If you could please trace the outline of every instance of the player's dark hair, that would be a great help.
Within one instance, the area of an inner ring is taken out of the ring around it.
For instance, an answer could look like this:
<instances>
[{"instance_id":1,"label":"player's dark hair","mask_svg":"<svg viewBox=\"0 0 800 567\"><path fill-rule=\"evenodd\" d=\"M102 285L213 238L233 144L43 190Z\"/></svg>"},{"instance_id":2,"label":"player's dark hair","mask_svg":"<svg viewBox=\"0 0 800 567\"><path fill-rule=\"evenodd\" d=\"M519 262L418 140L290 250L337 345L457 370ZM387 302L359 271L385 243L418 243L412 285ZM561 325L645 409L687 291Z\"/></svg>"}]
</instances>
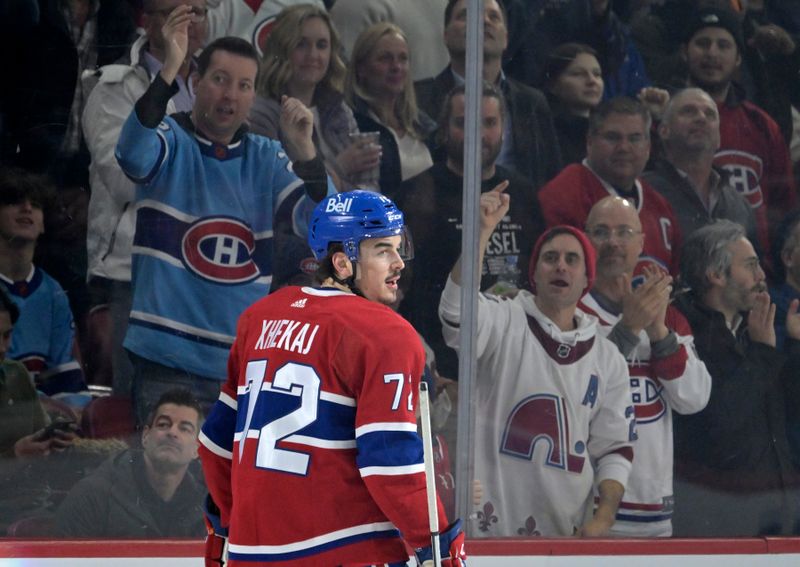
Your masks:
<instances>
[{"instance_id":1,"label":"player's dark hair","mask_svg":"<svg viewBox=\"0 0 800 567\"><path fill-rule=\"evenodd\" d=\"M355 278L358 262L352 262L353 269L353 273L350 277L343 279L339 276L333 264L333 255L339 252L344 253L344 247L341 243L333 242L329 246L327 255L320 261L317 269L314 275L315 282L319 284L329 278L333 279L336 283L347 286L354 294L364 297L362 293L355 283Z\"/></svg>"},{"instance_id":2,"label":"player's dark hair","mask_svg":"<svg viewBox=\"0 0 800 567\"><path fill-rule=\"evenodd\" d=\"M444 17L444 23L445 27L448 25L452 17L455 5L459 0L449 0L445 8ZM502 13L504 22L507 26L508 21L508 17L507 10L505 5L504 0L496 0L499 7Z\"/></svg>"},{"instance_id":3,"label":"player's dark hair","mask_svg":"<svg viewBox=\"0 0 800 567\"><path fill-rule=\"evenodd\" d=\"M41 209L47 209L53 205L55 198L55 192L51 182L47 176L30 172L16 167L0 168L0 206L14 205L28 200L32 206Z\"/></svg>"},{"instance_id":4,"label":"player's dark hair","mask_svg":"<svg viewBox=\"0 0 800 567\"><path fill-rule=\"evenodd\" d=\"M649 139L652 119L649 111L645 105L639 101L630 97L620 96L603 102L596 107L592 112L589 119L589 126L588 131L590 136L596 135L605 124L611 115L617 114L619 115L640 116L644 123L644 134Z\"/></svg>"},{"instance_id":5,"label":"player's dark hair","mask_svg":"<svg viewBox=\"0 0 800 567\"><path fill-rule=\"evenodd\" d=\"M452 114L452 101L454 97L461 95L465 95L465 85L461 84L454 87L446 96L439 111L438 122L438 128L436 132L436 144L440 146L446 144L449 121ZM498 102L499 110L502 123L505 123L506 117L506 107L505 100L500 91L488 82L483 81L482 88L482 98L495 98Z\"/></svg>"},{"instance_id":6,"label":"player's dark hair","mask_svg":"<svg viewBox=\"0 0 800 567\"><path fill-rule=\"evenodd\" d=\"M158 409L165 404L170 404L189 407L197 411L198 417L198 429L204 417L203 410L199 402L191 392L185 388L174 388L163 393L147 415L146 423L147 427L152 427L155 419L158 413Z\"/></svg>"},{"instance_id":7,"label":"player's dark hair","mask_svg":"<svg viewBox=\"0 0 800 567\"><path fill-rule=\"evenodd\" d=\"M19 309L15 303L11 299L4 289L0 288L0 312L8 312L12 325L13 326L18 319L20 314Z\"/></svg>"},{"instance_id":8,"label":"player's dark hair","mask_svg":"<svg viewBox=\"0 0 800 567\"><path fill-rule=\"evenodd\" d=\"M251 43L243 39L236 37L229 36L217 39L205 47L197 59L197 70L200 76L204 76L210 64L214 52L219 51L225 51L254 61L257 67L256 80L260 69L260 60L257 52Z\"/></svg>"},{"instance_id":9,"label":"player's dark hair","mask_svg":"<svg viewBox=\"0 0 800 567\"><path fill-rule=\"evenodd\" d=\"M333 255L338 252L344 252L344 246L340 243L330 243L327 254L319 263L314 275L315 282L319 284L329 278L336 280L338 276L333 265Z\"/></svg>"}]
</instances>

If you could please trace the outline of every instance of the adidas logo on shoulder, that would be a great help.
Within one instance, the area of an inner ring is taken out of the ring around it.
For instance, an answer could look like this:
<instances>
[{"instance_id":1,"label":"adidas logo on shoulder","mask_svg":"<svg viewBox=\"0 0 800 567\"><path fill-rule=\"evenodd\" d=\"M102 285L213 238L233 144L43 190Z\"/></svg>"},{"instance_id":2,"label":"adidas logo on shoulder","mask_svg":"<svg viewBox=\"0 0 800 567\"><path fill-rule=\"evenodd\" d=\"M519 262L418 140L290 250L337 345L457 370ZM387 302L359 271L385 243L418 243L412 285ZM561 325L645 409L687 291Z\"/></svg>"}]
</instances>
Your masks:
<instances>
[{"instance_id":1,"label":"adidas logo on shoulder","mask_svg":"<svg viewBox=\"0 0 800 567\"><path fill-rule=\"evenodd\" d=\"M297 308L304 308L306 304L307 300L306 298L302 298L293 302L290 306L290 307Z\"/></svg>"}]
</instances>

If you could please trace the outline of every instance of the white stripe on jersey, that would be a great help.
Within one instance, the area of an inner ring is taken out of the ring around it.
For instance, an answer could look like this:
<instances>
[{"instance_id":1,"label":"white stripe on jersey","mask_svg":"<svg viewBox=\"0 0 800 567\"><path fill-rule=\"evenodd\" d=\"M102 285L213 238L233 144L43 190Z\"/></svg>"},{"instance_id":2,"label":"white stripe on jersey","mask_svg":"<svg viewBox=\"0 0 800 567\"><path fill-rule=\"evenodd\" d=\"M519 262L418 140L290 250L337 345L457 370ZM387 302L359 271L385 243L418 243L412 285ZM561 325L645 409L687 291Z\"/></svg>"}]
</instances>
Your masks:
<instances>
[{"instance_id":1,"label":"white stripe on jersey","mask_svg":"<svg viewBox=\"0 0 800 567\"><path fill-rule=\"evenodd\" d=\"M136 310L130 312L130 318L154 323L162 326L220 342L233 345L234 337L226 334L212 332L207 330L177 322L167 318L151 314Z\"/></svg>"},{"instance_id":2,"label":"white stripe on jersey","mask_svg":"<svg viewBox=\"0 0 800 567\"><path fill-rule=\"evenodd\" d=\"M356 402L354 398L352 398L329 392L321 391L319 397L320 400L349 407L356 407ZM250 390L250 385L249 383L245 385L239 385L237 388L237 395L240 396L247 394ZM284 390L279 390L281 394L291 395L299 397L302 393L300 390ZM272 382L265 381L260 388L261 391L270 391L272 387Z\"/></svg>"},{"instance_id":3,"label":"white stripe on jersey","mask_svg":"<svg viewBox=\"0 0 800 567\"><path fill-rule=\"evenodd\" d=\"M320 394L320 400L327 401L333 403L350 407L356 407L356 399L345 396L328 392L322 391Z\"/></svg>"},{"instance_id":4,"label":"white stripe on jersey","mask_svg":"<svg viewBox=\"0 0 800 567\"><path fill-rule=\"evenodd\" d=\"M149 256L165 262L176 268L185 269L185 266L182 261L168 254L161 251L146 247L135 245L131 249L133 254L137 254L145 256ZM272 281L272 275L257 277L253 282L256 283L269 286Z\"/></svg>"},{"instance_id":5,"label":"white stripe on jersey","mask_svg":"<svg viewBox=\"0 0 800 567\"><path fill-rule=\"evenodd\" d=\"M362 478L369 476L393 476L406 475L420 473L424 473L424 463L419 464L399 466L372 466L359 469Z\"/></svg>"},{"instance_id":6,"label":"white stripe on jersey","mask_svg":"<svg viewBox=\"0 0 800 567\"><path fill-rule=\"evenodd\" d=\"M366 434L375 432L394 431L417 432L416 423L400 422L377 422L358 427L355 431L356 438Z\"/></svg>"},{"instance_id":7,"label":"white stripe on jersey","mask_svg":"<svg viewBox=\"0 0 800 567\"><path fill-rule=\"evenodd\" d=\"M211 452L220 457L230 460L232 459L232 452L226 450L219 446L206 436L204 432L201 430L198 440L205 447Z\"/></svg>"},{"instance_id":8,"label":"white stripe on jersey","mask_svg":"<svg viewBox=\"0 0 800 567\"><path fill-rule=\"evenodd\" d=\"M357 448L355 440L330 440L307 436L299 435L293 435L280 440L282 442L287 442L325 449L335 449L340 450ZM260 433L260 429L250 429L247 434L247 438L252 439L259 438ZM237 432L234 436L234 442L241 442L242 436L242 432Z\"/></svg>"},{"instance_id":9,"label":"white stripe on jersey","mask_svg":"<svg viewBox=\"0 0 800 567\"><path fill-rule=\"evenodd\" d=\"M343 529L313 537L305 540L283 545L246 545L229 543L228 548L230 552L242 554L274 554L289 553L304 550L333 542L337 540L351 537L359 535L396 529L394 525L390 522L378 522L380 523L365 524Z\"/></svg>"},{"instance_id":10,"label":"white stripe on jersey","mask_svg":"<svg viewBox=\"0 0 800 567\"><path fill-rule=\"evenodd\" d=\"M136 205L136 209L137 211L142 208L151 208L162 212L176 219L189 224L193 223L200 217L188 214L178 209L168 205L162 202L151 199L146 199L139 201Z\"/></svg>"},{"instance_id":11,"label":"white stripe on jersey","mask_svg":"<svg viewBox=\"0 0 800 567\"><path fill-rule=\"evenodd\" d=\"M238 409L238 404L237 400L225 393L221 391L218 399L222 403L235 411Z\"/></svg>"}]
</instances>

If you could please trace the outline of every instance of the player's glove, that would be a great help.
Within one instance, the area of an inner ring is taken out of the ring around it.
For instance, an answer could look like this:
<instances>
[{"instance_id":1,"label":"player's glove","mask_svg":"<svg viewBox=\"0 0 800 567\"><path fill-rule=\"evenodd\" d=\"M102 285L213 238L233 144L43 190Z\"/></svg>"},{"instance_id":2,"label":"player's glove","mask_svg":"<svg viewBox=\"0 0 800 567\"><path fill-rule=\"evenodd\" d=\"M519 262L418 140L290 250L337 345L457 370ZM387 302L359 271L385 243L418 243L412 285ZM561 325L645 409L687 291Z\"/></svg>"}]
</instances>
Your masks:
<instances>
[{"instance_id":1,"label":"player's glove","mask_svg":"<svg viewBox=\"0 0 800 567\"><path fill-rule=\"evenodd\" d=\"M207 531L204 554L205 560L205 567L224 567L227 560L227 542L228 530L221 525L220 511L209 493L204 502L204 518Z\"/></svg>"},{"instance_id":2,"label":"player's glove","mask_svg":"<svg viewBox=\"0 0 800 567\"><path fill-rule=\"evenodd\" d=\"M443 532L439 536L439 542L442 558L442 567L466 567L466 556L464 546L464 535L461 520L456 520ZM424 548L416 549L415 553L418 563L423 567L433 567L433 551L432 546Z\"/></svg>"}]
</instances>

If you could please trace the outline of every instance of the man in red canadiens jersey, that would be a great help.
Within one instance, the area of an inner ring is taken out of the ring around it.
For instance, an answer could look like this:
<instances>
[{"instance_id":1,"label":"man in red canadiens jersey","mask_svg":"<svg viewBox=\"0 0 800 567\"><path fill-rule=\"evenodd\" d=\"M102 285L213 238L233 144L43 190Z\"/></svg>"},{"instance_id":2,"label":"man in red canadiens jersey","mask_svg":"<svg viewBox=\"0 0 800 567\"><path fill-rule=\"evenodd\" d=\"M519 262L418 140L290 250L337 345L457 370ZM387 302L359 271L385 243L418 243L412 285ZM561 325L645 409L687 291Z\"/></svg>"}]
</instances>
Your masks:
<instances>
[{"instance_id":1,"label":"man in red canadiens jersey","mask_svg":"<svg viewBox=\"0 0 800 567\"><path fill-rule=\"evenodd\" d=\"M389 198L364 190L329 196L316 207L310 223L308 241L320 265L316 275L319 287L285 287L258 302L242 313L229 359L227 380L201 432L201 457L209 491L206 566L254 567L259 565L326 566L406 565L406 544L414 549L419 564L433 565L427 513L422 445L416 429L415 408L425 355L419 338L412 326L386 306L396 300L399 277L409 250L402 213ZM462 567L465 561L461 524L458 520L440 534L444 566ZM448 527L447 517L439 503L439 524Z\"/></svg>"}]
</instances>

